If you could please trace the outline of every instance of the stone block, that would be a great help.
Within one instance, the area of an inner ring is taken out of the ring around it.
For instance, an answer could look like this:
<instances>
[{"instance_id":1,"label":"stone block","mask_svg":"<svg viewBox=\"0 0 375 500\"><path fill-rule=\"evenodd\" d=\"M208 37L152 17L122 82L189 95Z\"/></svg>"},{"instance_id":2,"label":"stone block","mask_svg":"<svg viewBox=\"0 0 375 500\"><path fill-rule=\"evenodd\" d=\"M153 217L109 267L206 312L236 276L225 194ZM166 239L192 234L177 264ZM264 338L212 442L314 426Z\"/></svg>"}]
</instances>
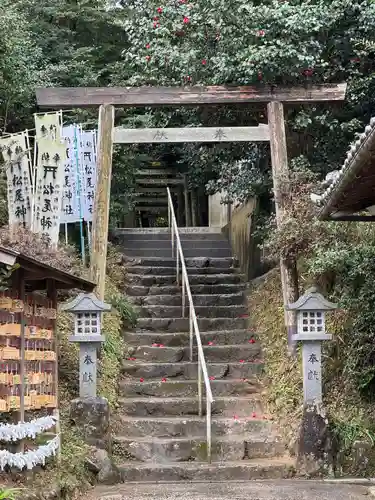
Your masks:
<instances>
[{"instance_id":1,"label":"stone block","mask_svg":"<svg viewBox=\"0 0 375 500\"><path fill-rule=\"evenodd\" d=\"M105 398L97 397L93 398L77 398L71 402L70 417L76 426L78 428L83 432L84 438L88 444L108 450L110 449L110 434L109 430L110 410L108 402Z\"/></svg>"}]
</instances>

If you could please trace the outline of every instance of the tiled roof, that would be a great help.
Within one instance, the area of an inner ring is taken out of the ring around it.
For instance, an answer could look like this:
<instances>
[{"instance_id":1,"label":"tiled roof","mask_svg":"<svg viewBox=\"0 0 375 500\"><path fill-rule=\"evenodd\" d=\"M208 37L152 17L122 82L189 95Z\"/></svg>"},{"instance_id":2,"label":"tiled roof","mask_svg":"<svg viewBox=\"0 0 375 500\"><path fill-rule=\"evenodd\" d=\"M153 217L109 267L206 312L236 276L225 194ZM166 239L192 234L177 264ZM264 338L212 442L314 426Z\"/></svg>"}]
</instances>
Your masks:
<instances>
[{"instance_id":1,"label":"tiled roof","mask_svg":"<svg viewBox=\"0 0 375 500\"><path fill-rule=\"evenodd\" d=\"M354 166L359 153L369 140L375 136L375 117L373 117L365 128L364 132L359 137L350 147L347 153L347 156L340 170L334 171L327 174L326 179L321 185L325 186L329 185L321 195L312 194L311 198L318 206L323 207L330 201L334 193L338 191L340 187L345 181L345 179Z\"/></svg>"}]
</instances>

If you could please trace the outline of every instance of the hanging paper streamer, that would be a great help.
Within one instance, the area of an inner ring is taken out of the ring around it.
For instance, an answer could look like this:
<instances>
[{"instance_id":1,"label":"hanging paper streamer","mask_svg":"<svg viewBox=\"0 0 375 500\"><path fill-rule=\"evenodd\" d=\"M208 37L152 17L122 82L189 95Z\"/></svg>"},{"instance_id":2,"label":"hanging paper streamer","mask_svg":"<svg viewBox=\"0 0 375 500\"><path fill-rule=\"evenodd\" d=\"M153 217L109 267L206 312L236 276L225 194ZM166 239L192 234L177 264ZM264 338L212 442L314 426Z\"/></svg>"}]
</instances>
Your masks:
<instances>
[{"instance_id":1,"label":"hanging paper streamer","mask_svg":"<svg viewBox=\"0 0 375 500\"><path fill-rule=\"evenodd\" d=\"M83 178L83 184L82 188L84 197L84 205L83 203L84 212L83 216L85 221L90 222L92 221L93 214L94 200L96 188L97 169L96 165L97 161L96 154L96 131L82 131L82 152Z\"/></svg>"},{"instance_id":2,"label":"hanging paper streamer","mask_svg":"<svg viewBox=\"0 0 375 500\"><path fill-rule=\"evenodd\" d=\"M0 441L5 442L16 442L25 438L34 439L38 435L50 429L56 425L57 418L53 416L40 417L42 418L35 419L29 422L21 422L17 424L4 424L0 426Z\"/></svg>"},{"instance_id":3,"label":"hanging paper streamer","mask_svg":"<svg viewBox=\"0 0 375 500\"><path fill-rule=\"evenodd\" d=\"M37 158L35 192L35 201L33 223L33 231L44 235L50 240L51 244L56 245L58 241L60 220L61 215L62 195L64 179L64 164L66 156L66 145L62 137L62 112L40 115L35 115L36 136L37 146Z\"/></svg>"},{"instance_id":4,"label":"hanging paper streamer","mask_svg":"<svg viewBox=\"0 0 375 500\"><path fill-rule=\"evenodd\" d=\"M33 469L36 465L45 465L46 459L52 456L55 456L60 445L60 440L58 435L55 438L45 445L43 445L34 450L30 450L23 453L12 453L6 450L0 450L0 468L3 472L6 466L15 467L21 470L25 468L29 470Z\"/></svg>"},{"instance_id":5,"label":"hanging paper streamer","mask_svg":"<svg viewBox=\"0 0 375 500\"><path fill-rule=\"evenodd\" d=\"M0 146L7 178L9 226L21 224L27 228L31 228L32 214L32 182L31 161L28 132L23 130L23 132L0 138Z\"/></svg>"}]
</instances>

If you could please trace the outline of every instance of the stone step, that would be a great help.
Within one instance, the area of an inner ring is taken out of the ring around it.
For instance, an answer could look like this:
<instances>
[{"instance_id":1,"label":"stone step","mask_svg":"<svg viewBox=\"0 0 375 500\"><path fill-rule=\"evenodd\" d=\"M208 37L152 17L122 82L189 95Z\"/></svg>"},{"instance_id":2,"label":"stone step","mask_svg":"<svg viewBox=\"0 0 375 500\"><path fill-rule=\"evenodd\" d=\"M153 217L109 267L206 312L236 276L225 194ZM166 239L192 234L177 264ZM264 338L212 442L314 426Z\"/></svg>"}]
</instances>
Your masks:
<instances>
[{"instance_id":1,"label":"stone step","mask_svg":"<svg viewBox=\"0 0 375 500\"><path fill-rule=\"evenodd\" d=\"M185 332L189 331L189 318L139 318L137 322L137 328L143 330L154 331ZM219 317L215 318L198 318L198 324L200 331L226 330L232 328L237 330L240 329L246 329L248 326L248 318L226 318Z\"/></svg>"},{"instance_id":2,"label":"stone step","mask_svg":"<svg viewBox=\"0 0 375 500\"><path fill-rule=\"evenodd\" d=\"M225 306L242 305L246 303L246 295L242 292L229 294L209 294L193 295L193 302L195 307L200 306ZM180 311L182 304L182 295L181 293L174 295L151 295L130 297L128 298L131 303L138 306L152 306L159 305L180 306Z\"/></svg>"},{"instance_id":3,"label":"stone step","mask_svg":"<svg viewBox=\"0 0 375 500\"><path fill-rule=\"evenodd\" d=\"M197 257L195 258L189 258L185 259L185 264L187 268L215 268L220 269L227 268L238 267L238 260L232 257L222 258ZM130 270L132 266L169 267L176 268L176 257L173 258L169 257L162 258L156 257L146 257L135 260L131 260L124 263L127 265L127 269Z\"/></svg>"},{"instance_id":4,"label":"stone step","mask_svg":"<svg viewBox=\"0 0 375 500\"><path fill-rule=\"evenodd\" d=\"M172 247L170 239L150 238L152 239L130 239L122 240L120 247L125 254L129 250L141 248L163 249L167 249L170 251L170 255L172 258ZM208 248L223 248L230 250L229 241L223 238L219 239L209 239L205 238L203 239L187 237L181 239L181 244L183 251L190 249L194 249L198 247L201 249ZM199 256L199 252L195 254Z\"/></svg>"},{"instance_id":5,"label":"stone step","mask_svg":"<svg viewBox=\"0 0 375 500\"><path fill-rule=\"evenodd\" d=\"M114 436L113 441L113 453L131 460L142 462L151 462L161 464L175 462L184 462L203 461L207 459L207 445L205 437L185 438L155 438L145 437L136 439L119 436ZM219 438L215 437L212 441L212 449L211 454L212 460L221 462L280 456L285 455L285 448L273 440L268 441L267 438L262 438L255 435L248 434L246 437L233 435L229 436L224 436Z\"/></svg>"},{"instance_id":6,"label":"stone step","mask_svg":"<svg viewBox=\"0 0 375 500\"><path fill-rule=\"evenodd\" d=\"M184 397L166 398L137 397L139 398L119 398L119 409L123 415L139 417L143 416L164 417L165 415L172 416L179 416L198 415L198 401L197 397L182 398ZM246 397L216 397L212 405L212 414L233 418L248 418L254 413L263 415L263 405L259 394L252 394ZM206 403L204 398L203 403L203 411L205 414Z\"/></svg>"},{"instance_id":7,"label":"stone step","mask_svg":"<svg viewBox=\"0 0 375 500\"><path fill-rule=\"evenodd\" d=\"M252 362L259 359L261 352L260 345L256 342L255 344L235 345L227 345L221 346L217 345L209 346L203 346L206 363L213 362ZM141 361L165 363L176 363L182 361L190 361L190 351L189 347L155 347L146 345L142 346L128 347L128 353L125 357L129 357L136 358L137 361ZM193 347L193 361L197 360L197 348Z\"/></svg>"},{"instance_id":8,"label":"stone step","mask_svg":"<svg viewBox=\"0 0 375 500\"><path fill-rule=\"evenodd\" d=\"M199 306L195 305L195 311L198 318L240 318L248 315L248 307L243 305L232 305L218 306L214 305L210 306ZM139 319L150 318L182 318L182 306L164 305L148 305L143 307L135 307L135 311ZM186 305L184 315L185 319L189 317L189 307Z\"/></svg>"},{"instance_id":9,"label":"stone step","mask_svg":"<svg viewBox=\"0 0 375 500\"><path fill-rule=\"evenodd\" d=\"M198 246L194 248L188 248L183 250L184 256L186 258L207 257L214 258L222 257L220 258L228 258L232 256L230 248L215 248L214 246L209 248L202 248ZM147 246L143 247L138 246L131 249L127 249L121 248L124 255L128 257L139 257L139 258L156 256L160 258L171 258L171 248L148 248Z\"/></svg>"},{"instance_id":10,"label":"stone step","mask_svg":"<svg viewBox=\"0 0 375 500\"><path fill-rule=\"evenodd\" d=\"M134 346L160 344L169 347L188 347L190 336L188 332L171 333L151 332L135 332L125 332L124 337L125 341L128 346ZM239 344L252 344L255 339L252 332L246 329L240 330L227 330L217 331L201 332L201 340L203 345L226 345L230 344L234 345Z\"/></svg>"},{"instance_id":11,"label":"stone step","mask_svg":"<svg viewBox=\"0 0 375 500\"><path fill-rule=\"evenodd\" d=\"M247 283L238 283L236 284L206 284L190 285L192 295L209 295L230 294L242 292L247 288ZM176 285L162 286L157 285L149 286L134 285L125 287L125 295L130 296L161 295L181 295L181 287Z\"/></svg>"},{"instance_id":12,"label":"stone step","mask_svg":"<svg viewBox=\"0 0 375 500\"><path fill-rule=\"evenodd\" d=\"M190 286L195 285L208 285L231 284L236 284L243 283L245 278L244 275L238 274L226 274L222 274L200 275L189 274L189 282ZM146 286L150 287L154 285L176 285L176 276L174 273L167 275L148 275L128 274L127 279L128 284L135 285Z\"/></svg>"},{"instance_id":13,"label":"stone step","mask_svg":"<svg viewBox=\"0 0 375 500\"><path fill-rule=\"evenodd\" d=\"M205 417L189 416L184 418L178 417L136 417L120 416L114 424L114 432L119 436L131 437L133 439L140 437L156 437L160 438L183 437L206 438L207 426ZM214 417L211 422L212 436L218 437L234 435L241 436L245 433L247 439L249 434L256 435L257 438L268 439L275 435L272 422L267 419L267 416L257 415L255 419L250 414L248 418L236 418Z\"/></svg>"},{"instance_id":14,"label":"stone step","mask_svg":"<svg viewBox=\"0 0 375 500\"><path fill-rule=\"evenodd\" d=\"M169 228L165 227L166 228L116 228L114 232L115 237L128 240L131 239L135 239L146 240L154 238L171 240L171 232ZM226 239L226 238L219 228L201 227L196 228L192 227L187 228L183 227L179 227L179 233L181 240L190 238L197 239L208 239L217 240Z\"/></svg>"},{"instance_id":15,"label":"stone step","mask_svg":"<svg viewBox=\"0 0 375 500\"><path fill-rule=\"evenodd\" d=\"M198 394L198 384L197 380L177 380L161 379L157 381L153 380L142 379L137 381L130 379L124 379L119 382L119 392L122 397L151 396L152 397L173 397L177 395L184 397L193 396ZM220 379L210 380L210 386L214 398L217 396L243 396L261 392L261 387L258 381L252 377L244 381L236 379ZM205 391L204 383L202 383L203 389Z\"/></svg>"},{"instance_id":16,"label":"stone step","mask_svg":"<svg viewBox=\"0 0 375 500\"><path fill-rule=\"evenodd\" d=\"M294 465L294 461L288 457L277 457L277 458L245 460L234 462L224 462L207 464L207 462L190 462L167 464L138 463L130 462L123 463L119 466L122 482L177 482L182 481L187 482L212 482L243 481L261 479L269 479L288 478L293 476L295 472Z\"/></svg>"},{"instance_id":17,"label":"stone step","mask_svg":"<svg viewBox=\"0 0 375 500\"><path fill-rule=\"evenodd\" d=\"M144 378L148 380L155 379L159 380L164 377L171 379L180 379L193 380L197 379L197 373L198 367L197 363L190 362L170 363L141 363L137 361L130 361L126 360L122 362L122 372L125 376L137 378ZM263 370L263 363L259 361L248 363L208 363L207 366L208 375L220 379L224 379L228 378L237 379L249 378L255 375L261 375Z\"/></svg>"},{"instance_id":18,"label":"stone step","mask_svg":"<svg viewBox=\"0 0 375 500\"><path fill-rule=\"evenodd\" d=\"M126 268L129 275L135 274L136 275L159 275L157 276L166 275L171 275L176 276L176 272L175 268L168 267L150 266L139 266L137 265ZM186 268L190 277L191 274L196 275L200 275L221 274L219 273L228 274L233 274L237 271L234 267L222 268L210 267L198 268L194 267ZM181 265L179 268L181 277Z\"/></svg>"}]
</instances>

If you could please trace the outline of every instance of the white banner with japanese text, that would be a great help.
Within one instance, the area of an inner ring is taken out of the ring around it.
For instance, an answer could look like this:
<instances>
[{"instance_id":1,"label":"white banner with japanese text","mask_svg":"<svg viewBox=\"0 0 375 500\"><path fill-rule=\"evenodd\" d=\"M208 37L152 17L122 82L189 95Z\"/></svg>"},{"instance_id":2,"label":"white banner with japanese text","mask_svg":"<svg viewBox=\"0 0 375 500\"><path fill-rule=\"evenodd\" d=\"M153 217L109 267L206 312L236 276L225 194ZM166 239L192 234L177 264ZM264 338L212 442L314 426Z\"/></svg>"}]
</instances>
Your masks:
<instances>
[{"instance_id":1,"label":"white banner with japanese text","mask_svg":"<svg viewBox=\"0 0 375 500\"><path fill-rule=\"evenodd\" d=\"M29 229L32 221L32 164L30 150L28 131L24 131L19 133L8 135L10 136L0 138L0 149L3 161L3 167L6 173L7 181L7 188L9 223L10 227L20 224Z\"/></svg>"},{"instance_id":2,"label":"white banner with japanese text","mask_svg":"<svg viewBox=\"0 0 375 500\"><path fill-rule=\"evenodd\" d=\"M97 172L96 141L96 131L82 131L81 144L82 147L81 152L83 176L82 189L84 200L83 206L84 214L83 216L85 221L92 222L94 202L96 188Z\"/></svg>"},{"instance_id":3,"label":"white banner with japanese text","mask_svg":"<svg viewBox=\"0 0 375 500\"><path fill-rule=\"evenodd\" d=\"M34 213L32 229L36 233L45 235L50 241L52 245L56 245L58 242L64 179L64 169L67 147L62 135L62 112L42 114L35 114L36 139L37 147L36 181L35 186Z\"/></svg>"}]
</instances>

